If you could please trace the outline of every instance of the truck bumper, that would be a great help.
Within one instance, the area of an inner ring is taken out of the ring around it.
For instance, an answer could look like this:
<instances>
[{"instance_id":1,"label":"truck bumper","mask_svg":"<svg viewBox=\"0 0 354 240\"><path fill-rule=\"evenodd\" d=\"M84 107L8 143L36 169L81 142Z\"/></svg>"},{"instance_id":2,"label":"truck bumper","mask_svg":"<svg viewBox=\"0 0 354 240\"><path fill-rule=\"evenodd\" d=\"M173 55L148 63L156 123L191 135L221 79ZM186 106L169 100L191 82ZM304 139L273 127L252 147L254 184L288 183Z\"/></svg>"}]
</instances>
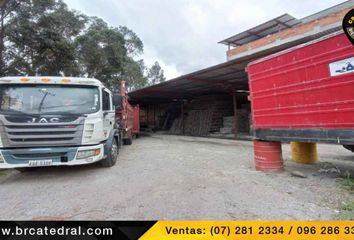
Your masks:
<instances>
[{"instance_id":1,"label":"truck bumper","mask_svg":"<svg viewBox=\"0 0 354 240\"><path fill-rule=\"evenodd\" d=\"M30 167L53 166L67 166L88 164L96 162L101 160L105 157L104 154L104 144L97 144L99 145L76 147L56 147L34 148L8 149L0 149L0 169L17 168ZM84 158L77 159L77 155L79 151L92 150L96 150L100 148L100 152L96 156L92 156Z\"/></svg>"}]
</instances>

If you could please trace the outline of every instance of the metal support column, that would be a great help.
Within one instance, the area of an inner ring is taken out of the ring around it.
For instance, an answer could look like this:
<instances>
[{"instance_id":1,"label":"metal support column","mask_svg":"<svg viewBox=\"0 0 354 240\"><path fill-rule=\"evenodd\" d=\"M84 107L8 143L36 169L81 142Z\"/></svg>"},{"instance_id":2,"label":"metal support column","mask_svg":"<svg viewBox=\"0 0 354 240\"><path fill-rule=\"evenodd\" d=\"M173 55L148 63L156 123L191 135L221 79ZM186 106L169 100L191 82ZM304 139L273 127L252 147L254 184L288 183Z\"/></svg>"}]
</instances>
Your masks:
<instances>
[{"instance_id":1,"label":"metal support column","mask_svg":"<svg viewBox=\"0 0 354 240\"><path fill-rule=\"evenodd\" d=\"M237 92L233 91L233 102L234 118L234 132L235 138L237 138L238 130L237 112L237 106L236 93Z\"/></svg>"},{"instance_id":2,"label":"metal support column","mask_svg":"<svg viewBox=\"0 0 354 240\"><path fill-rule=\"evenodd\" d=\"M157 123L156 118L156 106L157 105L153 104L153 125L155 130L157 128L156 123Z\"/></svg>"},{"instance_id":3,"label":"metal support column","mask_svg":"<svg viewBox=\"0 0 354 240\"><path fill-rule=\"evenodd\" d=\"M182 135L186 134L185 133L185 129L184 116L184 101L185 100L181 99L181 121L182 131Z\"/></svg>"},{"instance_id":4,"label":"metal support column","mask_svg":"<svg viewBox=\"0 0 354 240\"><path fill-rule=\"evenodd\" d=\"M149 114L150 104L147 104L146 107L146 118L147 126L149 129L150 124L149 119Z\"/></svg>"}]
</instances>

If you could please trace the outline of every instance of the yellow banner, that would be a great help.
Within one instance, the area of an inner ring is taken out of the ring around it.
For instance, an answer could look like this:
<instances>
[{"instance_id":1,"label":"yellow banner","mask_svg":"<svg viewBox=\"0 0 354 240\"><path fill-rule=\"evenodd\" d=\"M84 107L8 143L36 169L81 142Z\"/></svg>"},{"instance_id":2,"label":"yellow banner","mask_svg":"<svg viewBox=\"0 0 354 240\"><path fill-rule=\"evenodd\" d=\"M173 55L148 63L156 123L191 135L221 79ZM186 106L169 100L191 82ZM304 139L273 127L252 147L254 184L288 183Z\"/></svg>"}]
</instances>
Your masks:
<instances>
[{"instance_id":1,"label":"yellow banner","mask_svg":"<svg viewBox=\"0 0 354 240\"><path fill-rule=\"evenodd\" d=\"M354 239L354 221L267 221L251 220L249 221L159 221L140 238L141 240L170 239L187 239L191 240L198 239L240 239L245 240L249 239L270 240L284 239L289 240L295 240L344 239Z\"/></svg>"}]
</instances>

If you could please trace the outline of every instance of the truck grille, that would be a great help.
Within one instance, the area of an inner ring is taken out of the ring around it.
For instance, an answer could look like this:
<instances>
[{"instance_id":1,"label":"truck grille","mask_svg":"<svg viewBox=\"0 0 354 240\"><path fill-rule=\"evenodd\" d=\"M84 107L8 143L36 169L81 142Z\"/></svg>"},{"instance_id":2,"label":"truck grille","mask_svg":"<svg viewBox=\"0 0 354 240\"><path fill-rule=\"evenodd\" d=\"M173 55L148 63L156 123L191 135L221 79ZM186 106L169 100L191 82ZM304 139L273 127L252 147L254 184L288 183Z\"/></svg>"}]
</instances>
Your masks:
<instances>
[{"instance_id":1,"label":"truck grille","mask_svg":"<svg viewBox=\"0 0 354 240\"><path fill-rule=\"evenodd\" d=\"M59 152L49 153L43 152L45 153L20 153L12 154L13 157L17 159L22 159L35 158L39 159L40 158L49 158L65 156L67 155L67 152Z\"/></svg>"},{"instance_id":2,"label":"truck grille","mask_svg":"<svg viewBox=\"0 0 354 240\"><path fill-rule=\"evenodd\" d=\"M68 123L45 123L47 124L39 123L21 123L9 122L6 118L2 118L0 129L1 137L4 147L16 147L39 146L60 146L77 145L81 144L84 122L84 117L80 117L72 122Z\"/></svg>"}]
</instances>

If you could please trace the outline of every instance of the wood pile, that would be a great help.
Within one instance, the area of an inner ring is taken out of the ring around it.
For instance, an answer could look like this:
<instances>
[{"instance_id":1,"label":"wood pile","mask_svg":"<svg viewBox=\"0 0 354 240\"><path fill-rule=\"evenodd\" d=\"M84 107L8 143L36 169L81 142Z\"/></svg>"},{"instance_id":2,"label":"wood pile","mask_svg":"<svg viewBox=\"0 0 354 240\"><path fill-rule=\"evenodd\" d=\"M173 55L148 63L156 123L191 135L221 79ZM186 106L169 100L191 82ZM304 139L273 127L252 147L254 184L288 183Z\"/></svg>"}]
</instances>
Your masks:
<instances>
[{"instance_id":1,"label":"wood pile","mask_svg":"<svg viewBox=\"0 0 354 240\"><path fill-rule=\"evenodd\" d=\"M233 114L233 110L232 99L230 96L218 95L209 95L196 98L185 105L185 113L184 126L186 135L199 136L207 136L210 132L214 132L219 131L222 126L223 128L223 117L228 115ZM182 125L181 118L177 117L173 122L169 132L173 134L182 134Z\"/></svg>"},{"instance_id":2,"label":"wood pile","mask_svg":"<svg viewBox=\"0 0 354 240\"><path fill-rule=\"evenodd\" d=\"M241 136L245 137L250 136L250 111L247 109L237 109L237 118L238 130L237 135L238 139ZM209 136L214 137L229 138L233 138L235 137L234 132L234 116L226 116L228 117L223 117L223 125L218 132L214 132L209 135Z\"/></svg>"},{"instance_id":3,"label":"wood pile","mask_svg":"<svg viewBox=\"0 0 354 240\"><path fill-rule=\"evenodd\" d=\"M223 126L224 127L220 128L220 133L225 134L230 134L234 133L234 116L226 116L228 117L223 117Z\"/></svg>"},{"instance_id":4,"label":"wood pile","mask_svg":"<svg viewBox=\"0 0 354 240\"><path fill-rule=\"evenodd\" d=\"M250 111L246 109L238 109L237 112L237 116L238 132L245 133L249 133L250 131Z\"/></svg>"},{"instance_id":5,"label":"wood pile","mask_svg":"<svg viewBox=\"0 0 354 240\"><path fill-rule=\"evenodd\" d=\"M174 134L182 134L182 122L180 117L179 117L175 119L172 124L171 128L169 129L169 133Z\"/></svg>"},{"instance_id":6,"label":"wood pile","mask_svg":"<svg viewBox=\"0 0 354 240\"><path fill-rule=\"evenodd\" d=\"M205 110L192 110L188 112L188 116L186 120L185 130L185 134L187 135L196 136L205 136L209 134L210 128L212 121L212 111L209 109Z\"/></svg>"},{"instance_id":7,"label":"wood pile","mask_svg":"<svg viewBox=\"0 0 354 240\"><path fill-rule=\"evenodd\" d=\"M223 98L225 99L220 99L220 100L215 102L215 106L214 107L212 125L210 131L210 132L214 132L219 131L220 128L223 127L223 117L233 115L233 106L232 99L228 99L230 100Z\"/></svg>"}]
</instances>

